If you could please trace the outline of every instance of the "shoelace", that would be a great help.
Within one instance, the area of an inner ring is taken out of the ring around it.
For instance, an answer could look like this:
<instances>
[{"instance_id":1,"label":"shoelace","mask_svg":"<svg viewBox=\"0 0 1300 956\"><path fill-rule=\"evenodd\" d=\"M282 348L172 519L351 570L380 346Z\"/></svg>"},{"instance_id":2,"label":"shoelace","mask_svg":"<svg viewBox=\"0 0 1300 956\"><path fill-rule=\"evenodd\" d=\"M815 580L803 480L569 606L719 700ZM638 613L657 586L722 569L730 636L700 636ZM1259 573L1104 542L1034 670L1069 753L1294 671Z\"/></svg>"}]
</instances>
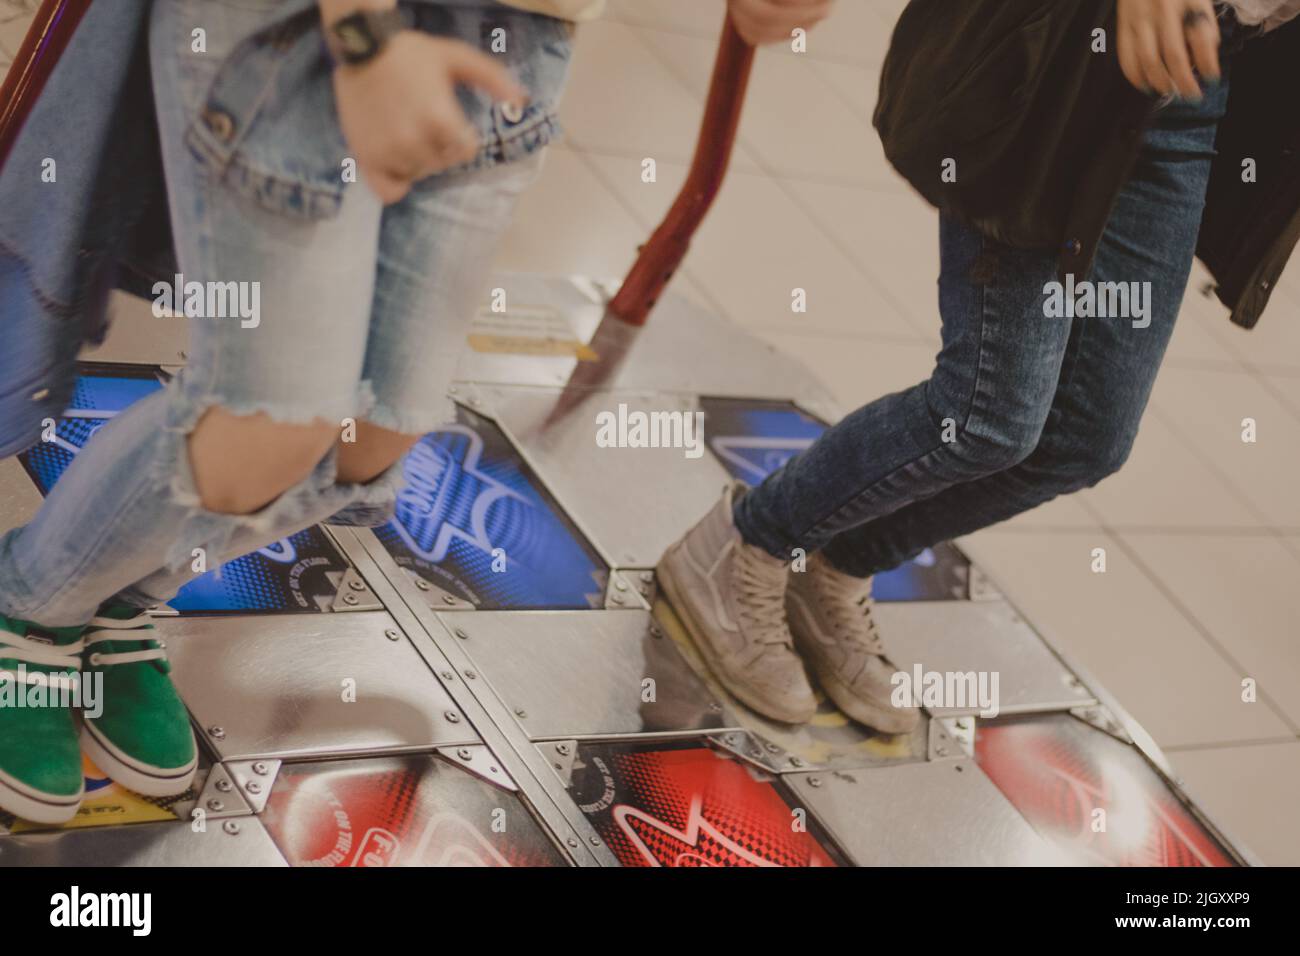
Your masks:
<instances>
[{"instance_id":1,"label":"shoelace","mask_svg":"<svg viewBox=\"0 0 1300 956\"><path fill-rule=\"evenodd\" d=\"M103 617L94 617L89 624L87 633L94 631L93 635L85 638L84 643L87 647L111 641L157 641L156 637L150 636L135 637L125 636L123 632L140 631L152 634L153 630L147 614L143 613L129 619L121 620ZM95 652L90 655L90 663L95 666L105 665L109 666L155 660L166 660L166 652L159 642L159 646L136 651L107 653Z\"/></svg>"},{"instance_id":2,"label":"shoelace","mask_svg":"<svg viewBox=\"0 0 1300 956\"><path fill-rule=\"evenodd\" d=\"M878 631L873 615L874 603L871 597L871 580L836 574L823 569L818 573L820 589L823 593L823 606L838 630L846 634L870 654L880 656L884 654L883 641Z\"/></svg>"},{"instance_id":3,"label":"shoelace","mask_svg":"<svg viewBox=\"0 0 1300 956\"><path fill-rule=\"evenodd\" d=\"M758 642L767 645L782 645L793 648L788 629L781 626L785 619L785 567L763 561L757 553L740 545L734 548L738 612L745 622L767 637L758 637Z\"/></svg>"},{"instance_id":4,"label":"shoelace","mask_svg":"<svg viewBox=\"0 0 1300 956\"><path fill-rule=\"evenodd\" d=\"M26 637L6 632L0 632L0 657L67 670L80 671L81 667L80 655L84 647L84 641L80 640L67 644L54 645ZM45 679L28 672L27 683Z\"/></svg>"}]
</instances>

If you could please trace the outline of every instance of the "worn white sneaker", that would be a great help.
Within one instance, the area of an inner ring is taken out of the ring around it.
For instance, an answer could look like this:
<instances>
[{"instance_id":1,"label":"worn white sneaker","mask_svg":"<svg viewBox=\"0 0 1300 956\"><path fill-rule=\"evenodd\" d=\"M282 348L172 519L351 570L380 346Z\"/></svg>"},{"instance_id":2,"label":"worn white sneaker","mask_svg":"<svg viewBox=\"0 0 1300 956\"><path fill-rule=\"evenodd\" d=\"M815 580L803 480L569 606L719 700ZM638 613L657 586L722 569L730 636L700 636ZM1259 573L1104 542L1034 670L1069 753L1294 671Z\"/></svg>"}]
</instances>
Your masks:
<instances>
[{"instance_id":1,"label":"worn white sneaker","mask_svg":"<svg viewBox=\"0 0 1300 956\"><path fill-rule=\"evenodd\" d=\"M712 672L733 696L758 713L782 722L801 723L813 718L817 703L800 658L795 654L784 606L787 572L786 563L743 541L732 519L733 502L746 486L737 482L726 488L719 503L682 538L666 551L657 568L658 581Z\"/></svg>"},{"instance_id":2,"label":"worn white sneaker","mask_svg":"<svg viewBox=\"0 0 1300 956\"><path fill-rule=\"evenodd\" d=\"M871 581L839 572L817 553L809 558L806 571L791 573L786 595L787 615L796 646L810 665L825 691L842 711L855 720L881 732L896 734L911 731L920 720L917 707L895 707L891 701L893 667L885 660L883 644L872 615Z\"/></svg>"}]
</instances>

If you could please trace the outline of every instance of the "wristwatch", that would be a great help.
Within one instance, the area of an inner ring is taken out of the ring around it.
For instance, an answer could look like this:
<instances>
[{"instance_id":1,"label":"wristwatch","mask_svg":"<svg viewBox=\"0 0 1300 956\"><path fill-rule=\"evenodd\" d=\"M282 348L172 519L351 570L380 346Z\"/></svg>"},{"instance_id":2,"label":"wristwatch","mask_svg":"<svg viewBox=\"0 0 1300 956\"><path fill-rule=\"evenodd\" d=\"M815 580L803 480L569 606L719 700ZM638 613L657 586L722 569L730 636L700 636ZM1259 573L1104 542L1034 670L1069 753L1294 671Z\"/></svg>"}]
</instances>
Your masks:
<instances>
[{"instance_id":1,"label":"wristwatch","mask_svg":"<svg viewBox=\"0 0 1300 956\"><path fill-rule=\"evenodd\" d=\"M327 28L325 34L327 46L335 64L361 65L376 57L385 47L393 35L409 28L398 8L380 11L361 11L344 16Z\"/></svg>"}]
</instances>

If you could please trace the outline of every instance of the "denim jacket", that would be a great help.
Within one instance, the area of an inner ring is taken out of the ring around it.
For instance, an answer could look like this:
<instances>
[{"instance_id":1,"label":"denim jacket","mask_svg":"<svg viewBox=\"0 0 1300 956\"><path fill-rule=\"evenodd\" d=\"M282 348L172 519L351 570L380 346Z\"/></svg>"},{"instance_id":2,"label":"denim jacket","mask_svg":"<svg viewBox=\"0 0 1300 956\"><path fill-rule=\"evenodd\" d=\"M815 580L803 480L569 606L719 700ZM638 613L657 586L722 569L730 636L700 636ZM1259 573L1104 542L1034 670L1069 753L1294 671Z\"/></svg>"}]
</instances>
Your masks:
<instances>
[{"instance_id":1,"label":"denim jacket","mask_svg":"<svg viewBox=\"0 0 1300 956\"><path fill-rule=\"evenodd\" d=\"M84 343L101 341L107 330L107 295L115 287L146 296L153 281L176 273L152 95L147 38L151 0L102 0L91 5L34 106L0 173L0 459L20 452L39 440L43 420L59 418L73 392L77 355ZM193 155L229 186L289 217L321 218L335 215L347 187L337 172L346 147L338 136L339 156L325 155L309 168L287 162L278 144L301 133L294 124L333 114L333 102L322 102L317 110L285 109L291 98L266 95L274 89L291 89L312 71L330 69L321 41L315 0L266 0L266 23L246 38L222 68L185 140ZM483 93L461 89L460 99L483 144L479 154L464 170L509 161L549 143L560 132L555 114L570 53L570 24L552 18L518 11L487 0L427 0L421 24L434 22L436 32L486 47L498 25L509 27L508 65L532 96L522 115L493 105Z\"/></svg>"}]
</instances>

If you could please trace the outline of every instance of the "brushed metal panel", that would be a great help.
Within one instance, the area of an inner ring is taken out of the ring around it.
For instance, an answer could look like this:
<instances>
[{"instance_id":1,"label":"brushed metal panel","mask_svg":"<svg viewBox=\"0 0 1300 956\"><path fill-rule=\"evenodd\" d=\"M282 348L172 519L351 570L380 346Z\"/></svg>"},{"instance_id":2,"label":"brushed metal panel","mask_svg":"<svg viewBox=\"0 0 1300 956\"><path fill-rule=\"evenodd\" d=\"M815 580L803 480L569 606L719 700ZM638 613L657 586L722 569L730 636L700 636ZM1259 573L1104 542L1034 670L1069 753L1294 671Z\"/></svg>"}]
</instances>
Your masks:
<instances>
[{"instance_id":1,"label":"brushed metal panel","mask_svg":"<svg viewBox=\"0 0 1300 956\"><path fill-rule=\"evenodd\" d=\"M597 446L597 414L604 411L616 412L622 403L632 412L694 411L695 400L660 392L595 392L582 397L570 413L556 420L549 420L560 390L493 387L480 390L487 409L505 430L566 511L615 567L645 568L656 565L663 552L716 502L729 477L712 455L688 459L683 448L626 448Z\"/></svg>"},{"instance_id":2,"label":"brushed metal panel","mask_svg":"<svg viewBox=\"0 0 1300 956\"><path fill-rule=\"evenodd\" d=\"M209 819L204 832L195 832L188 822L160 823L13 835L0 838L0 866L129 867L164 866L242 867L253 866L283 867L288 865L256 817L247 816L222 820Z\"/></svg>"},{"instance_id":3,"label":"brushed metal panel","mask_svg":"<svg viewBox=\"0 0 1300 956\"><path fill-rule=\"evenodd\" d=\"M283 758L422 749L480 741L411 644L386 612L358 612L345 614L236 616L163 619L156 623L167 642L176 684L210 743L225 761L269 756ZM346 688L355 686L355 701L344 700Z\"/></svg>"},{"instance_id":4,"label":"brushed metal panel","mask_svg":"<svg viewBox=\"0 0 1300 956\"><path fill-rule=\"evenodd\" d=\"M1001 600L976 601L879 603L875 612L891 662L901 671L912 673L918 664L924 672L998 674L999 714L1068 709L1097 703L1094 698L1009 604ZM967 706L926 707L935 716L977 715L981 708L976 704Z\"/></svg>"},{"instance_id":5,"label":"brushed metal panel","mask_svg":"<svg viewBox=\"0 0 1300 956\"><path fill-rule=\"evenodd\" d=\"M961 759L846 772L787 774L782 779L791 786L798 798L860 866L1025 866L1062 864L1064 857L1039 836L971 759Z\"/></svg>"},{"instance_id":6,"label":"brushed metal panel","mask_svg":"<svg viewBox=\"0 0 1300 956\"><path fill-rule=\"evenodd\" d=\"M644 611L577 611L481 612L441 615L442 622L459 637L480 679L486 680L532 739L712 732L724 726L721 707L665 635L652 633L650 613ZM653 681L653 700L644 700L647 679Z\"/></svg>"},{"instance_id":7,"label":"brushed metal panel","mask_svg":"<svg viewBox=\"0 0 1300 956\"><path fill-rule=\"evenodd\" d=\"M827 417L836 418L834 397L811 370L740 326L697 305L670 291L661 299L643 328L615 337L628 354L616 363L604 349L609 375L601 387L620 390L655 390L719 396L792 399ZM579 342L592 343L604 313L604 302L618 289L618 283L575 277L554 277L501 272L493 278L494 287L506 290L507 308L561 316ZM456 373L456 381L524 385L556 385L566 382L578 364L576 358L477 352L466 347Z\"/></svg>"}]
</instances>

